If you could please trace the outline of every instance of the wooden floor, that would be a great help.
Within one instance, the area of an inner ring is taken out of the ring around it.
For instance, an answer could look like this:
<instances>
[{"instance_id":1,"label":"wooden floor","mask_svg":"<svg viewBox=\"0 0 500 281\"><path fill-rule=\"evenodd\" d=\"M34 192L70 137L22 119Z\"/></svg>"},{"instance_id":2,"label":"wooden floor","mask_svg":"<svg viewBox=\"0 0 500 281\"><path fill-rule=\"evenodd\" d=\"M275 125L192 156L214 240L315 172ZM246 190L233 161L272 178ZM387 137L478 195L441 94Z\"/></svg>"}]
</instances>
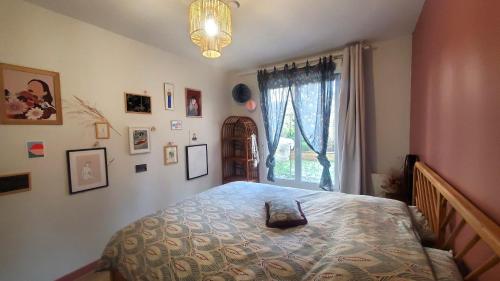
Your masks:
<instances>
[{"instance_id":1,"label":"wooden floor","mask_svg":"<svg viewBox=\"0 0 500 281\"><path fill-rule=\"evenodd\" d=\"M74 281L110 281L110 275L109 271L104 271L106 272L93 272L81 277Z\"/></svg>"}]
</instances>

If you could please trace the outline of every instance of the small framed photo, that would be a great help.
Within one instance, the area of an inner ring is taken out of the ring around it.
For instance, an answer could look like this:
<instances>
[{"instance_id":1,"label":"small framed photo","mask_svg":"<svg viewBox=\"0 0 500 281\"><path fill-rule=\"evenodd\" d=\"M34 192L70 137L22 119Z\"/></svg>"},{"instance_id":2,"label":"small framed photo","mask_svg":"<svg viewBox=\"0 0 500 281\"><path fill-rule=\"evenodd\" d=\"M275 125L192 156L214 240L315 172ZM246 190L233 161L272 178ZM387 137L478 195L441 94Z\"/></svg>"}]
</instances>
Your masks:
<instances>
[{"instance_id":1,"label":"small framed photo","mask_svg":"<svg viewBox=\"0 0 500 281\"><path fill-rule=\"evenodd\" d=\"M151 97L147 95L141 95L129 93L125 93L125 105L126 113L148 114L152 114L151 103Z\"/></svg>"},{"instance_id":2,"label":"small framed photo","mask_svg":"<svg viewBox=\"0 0 500 281\"><path fill-rule=\"evenodd\" d=\"M170 83L164 83L164 93L165 109L168 110L174 110L174 85Z\"/></svg>"},{"instance_id":3,"label":"small framed photo","mask_svg":"<svg viewBox=\"0 0 500 281\"><path fill-rule=\"evenodd\" d=\"M130 154L132 154L149 153L151 148L149 147L151 146L150 141L150 128L144 127L130 127L129 130L129 136Z\"/></svg>"},{"instance_id":4,"label":"small framed photo","mask_svg":"<svg viewBox=\"0 0 500 281\"><path fill-rule=\"evenodd\" d=\"M191 180L197 178L208 175L208 157L207 144L201 144L195 145L186 146L187 176L187 180Z\"/></svg>"},{"instance_id":5,"label":"small framed photo","mask_svg":"<svg viewBox=\"0 0 500 281\"><path fill-rule=\"evenodd\" d=\"M169 165L178 163L178 149L177 145L168 145L164 147L164 159L165 165Z\"/></svg>"},{"instance_id":6,"label":"small framed photo","mask_svg":"<svg viewBox=\"0 0 500 281\"><path fill-rule=\"evenodd\" d=\"M0 124L28 125L59 125L63 124L60 87L60 77L58 72L49 71L19 66L0 63L0 96Z\"/></svg>"},{"instance_id":7,"label":"small framed photo","mask_svg":"<svg viewBox=\"0 0 500 281\"><path fill-rule=\"evenodd\" d=\"M182 130L182 121L180 120L172 120L171 123L171 130Z\"/></svg>"},{"instance_id":8,"label":"small framed photo","mask_svg":"<svg viewBox=\"0 0 500 281\"><path fill-rule=\"evenodd\" d=\"M96 121L95 126L96 139L109 139L110 137L110 128L108 123L104 122L97 122Z\"/></svg>"},{"instance_id":9,"label":"small framed photo","mask_svg":"<svg viewBox=\"0 0 500 281\"><path fill-rule=\"evenodd\" d=\"M202 94L200 90L198 90L186 88L186 116L189 117L202 117Z\"/></svg>"},{"instance_id":10,"label":"small framed photo","mask_svg":"<svg viewBox=\"0 0 500 281\"><path fill-rule=\"evenodd\" d=\"M27 191L31 190L31 175L28 171L27 173L19 173L0 175L0 196L15 193Z\"/></svg>"},{"instance_id":11,"label":"small framed photo","mask_svg":"<svg viewBox=\"0 0 500 281\"><path fill-rule=\"evenodd\" d=\"M70 194L74 194L100 188L107 187L109 184L108 177L106 148L89 148L91 149L67 150L67 160L69 184L69 188Z\"/></svg>"},{"instance_id":12,"label":"small framed photo","mask_svg":"<svg viewBox=\"0 0 500 281\"><path fill-rule=\"evenodd\" d=\"M28 141L27 144L28 159L37 158L41 158L45 157L45 146L43 141Z\"/></svg>"}]
</instances>

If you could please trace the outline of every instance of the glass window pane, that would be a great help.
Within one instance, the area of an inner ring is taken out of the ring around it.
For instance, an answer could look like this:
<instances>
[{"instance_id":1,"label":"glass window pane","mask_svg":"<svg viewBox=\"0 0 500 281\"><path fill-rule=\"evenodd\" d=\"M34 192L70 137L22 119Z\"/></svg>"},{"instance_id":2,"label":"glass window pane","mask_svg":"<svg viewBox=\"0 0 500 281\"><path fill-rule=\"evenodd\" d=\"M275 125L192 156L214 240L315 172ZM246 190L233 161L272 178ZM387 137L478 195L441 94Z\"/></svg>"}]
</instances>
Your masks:
<instances>
[{"instance_id":1,"label":"glass window pane","mask_svg":"<svg viewBox=\"0 0 500 281\"><path fill-rule=\"evenodd\" d=\"M287 106L282 130L280 139L277 150L275 156L276 165L274 170L276 178L283 179L291 180L295 180L295 118L291 102L289 102Z\"/></svg>"}]
</instances>

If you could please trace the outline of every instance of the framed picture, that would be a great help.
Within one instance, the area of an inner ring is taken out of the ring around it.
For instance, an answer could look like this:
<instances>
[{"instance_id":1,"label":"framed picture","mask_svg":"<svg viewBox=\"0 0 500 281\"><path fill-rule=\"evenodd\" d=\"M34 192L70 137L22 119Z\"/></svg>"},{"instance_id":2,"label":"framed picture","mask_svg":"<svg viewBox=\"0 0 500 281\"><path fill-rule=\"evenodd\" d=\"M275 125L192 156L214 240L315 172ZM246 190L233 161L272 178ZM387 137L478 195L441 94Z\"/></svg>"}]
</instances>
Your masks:
<instances>
[{"instance_id":1,"label":"framed picture","mask_svg":"<svg viewBox=\"0 0 500 281\"><path fill-rule=\"evenodd\" d=\"M174 110L174 85L170 83L164 83L164 91L165 109L168 110Z\"/></svg>"},{"instance_id":2,"label":"framed picture","mask_svg":"<svg viewBox=\"0 0 500 281\"><path fill-rule=\"evenodd\" d=\"M68 170L69 188L70 194L73 194L106 187L109 185L108 179L107 158L106 148L89 148L91 149L69 150L67 152L67 162Z\"/></svg>"},{"instance_id":3,"label":"framed picture","mask_svg":"<svg viewBox=\"0 0 500 281\"><path fill-rule=\"evenodd\" d=\"M55 72L6 64L0 64L0 89L3 96L0 100L0 123L4 124L27 125L59 125L63 124L61 104L60 82L59 73Z\"/></svg>"},{"instance_id":4,"label":"framed picture","mask_svg":"<svg viewBox=\"0 0 500 281\"><path fill-rule=\"evenodd\" d=\"M186 88L186 116L189 117L202 117L202 100L201 91L199 90L192 89Z\"/></svg>"},{"instance_id":5,"label":"framed picture","mask_svg":"<svg viewBox=\"0 0 500 281\"><path fill-rule=\"evenodd\" d=\"M45 146L43 141L28 141L27 144L28 159L37 158L41 158L45 157Z\"/></svg>"},{"instance_id":6,"label":"framed picture","mask_svg":"<svg viewBox=\"0 0 500 281\"><path fill-rule=\"evenodd\" d=\"M171 130L182 130L182 121L180 120L172 120L171 123Z\"/></svg>"},{"instance_id":7,"label":"framed picture","mask_svg":"<svg viewBox=\"0 0 500 281\"><path fill-rule=\"evenodd\" d=\"M197 178L208 175L208 157L207 144L201 144L195 145L186 146L187 176L187 180L191 180Z\"/></svg>"},{"instance_id":8,"label":"framed picture","mask_svg":"<svg viewBox=\"0 0 500 281\"><path fill-rule=\"evenodd\" d=\"M0 196L15 193L27 191L31 190L31 175L28 171L28 173L20 173L0 175Z\"/></svg>"},{"instance_id":9,"label":"framed picture","mask_svg":"<svg viewBox=\"0 0 500 281\"><path fill-rule=\"evenodd\" d=\"M168 145L164 147L164 159L165 165L169 165L178 163L178 149L177 145Z\"/></svg>"},{"instance_id":10,"label":"framed picture","mask_svg":"<svg viewBox=\"0 0 500 281\"><path fill-rule=\"evenodd\" d=\"M130 127L129 130L129 136L130 154L150 153L150 128L144 127Z\"/></svg>"},{"instance_id":11,"label":"framed picture","mask_svg":"<svg viewBox=\"0 0 500 281\"><path fill-rule=\"evenodd\" d=\"M108 123L104 122L97 122L96 121L95 126L96 139L109 139L110 137L110 128Z\"/></svg>"},{"instance_id":12,"label":"framed picture","mask_svg":"<svg viewBox=\"0 0 500 281\"><path fill-rule=\"evenodd\" d=\"M152 114L151 103L151 97L146 95L141 95L129 93L125 93L125 105L126 113L148 114Z\"/></svg>"}]
</instances>

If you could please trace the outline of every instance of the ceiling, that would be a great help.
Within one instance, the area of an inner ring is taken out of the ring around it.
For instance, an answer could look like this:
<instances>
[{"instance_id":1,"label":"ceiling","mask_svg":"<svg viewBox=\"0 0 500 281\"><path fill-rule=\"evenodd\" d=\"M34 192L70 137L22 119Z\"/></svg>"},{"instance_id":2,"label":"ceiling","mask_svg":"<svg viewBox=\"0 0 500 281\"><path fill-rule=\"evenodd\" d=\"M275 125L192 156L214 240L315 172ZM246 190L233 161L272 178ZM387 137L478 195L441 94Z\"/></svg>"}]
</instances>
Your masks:
<instances>
[{"instance_id":1,"label":"ceiling","mask_svg":"<svg viewBox=\"0 0 500 281\"><path fill-rule=\"evenodd\" d=\"M188 34L188 6L189 0L28 0L29 2L162 49L178 55L188 57L224 68L229 71L243 71L272 63L319 53L334 49L354 40L379 40L412 33L425 0L240 0L241 7L233 10L233 43L222 50L222 57L215 59L207 59L202 57L198 47L191 43Z\"/></svg>"}]
</instances>

